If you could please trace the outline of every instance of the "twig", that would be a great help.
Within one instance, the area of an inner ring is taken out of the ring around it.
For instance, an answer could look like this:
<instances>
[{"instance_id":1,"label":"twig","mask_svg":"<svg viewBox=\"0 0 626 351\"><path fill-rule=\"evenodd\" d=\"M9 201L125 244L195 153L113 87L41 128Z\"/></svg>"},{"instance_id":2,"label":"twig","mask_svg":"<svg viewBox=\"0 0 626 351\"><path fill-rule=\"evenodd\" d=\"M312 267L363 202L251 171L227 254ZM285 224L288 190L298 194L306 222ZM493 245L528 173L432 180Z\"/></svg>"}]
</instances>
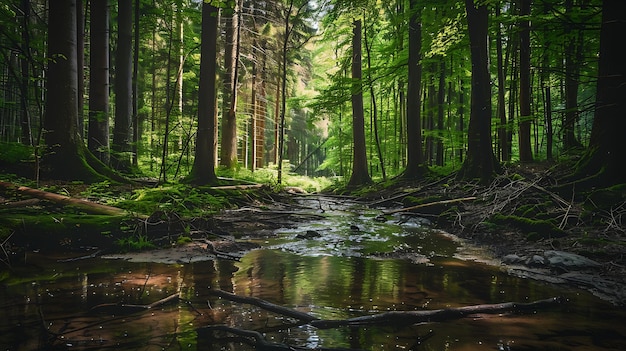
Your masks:
<instances>
[{"instance_id":1,"label":"twig","mask_svg":"<svg viewBox=\"0 0 626 351\"><path fill-rule=\"evenodd\" d=\"M468 197L446 200L438 201L427 203L417 205L409 207L398 209L388 211L384 211L384 214L392 214L401 212L410 211L415 209L427 207L435 205L455 203L458 202L474 200L478 198L474 196L470 197Z\"/></svg>"}]
</instances>

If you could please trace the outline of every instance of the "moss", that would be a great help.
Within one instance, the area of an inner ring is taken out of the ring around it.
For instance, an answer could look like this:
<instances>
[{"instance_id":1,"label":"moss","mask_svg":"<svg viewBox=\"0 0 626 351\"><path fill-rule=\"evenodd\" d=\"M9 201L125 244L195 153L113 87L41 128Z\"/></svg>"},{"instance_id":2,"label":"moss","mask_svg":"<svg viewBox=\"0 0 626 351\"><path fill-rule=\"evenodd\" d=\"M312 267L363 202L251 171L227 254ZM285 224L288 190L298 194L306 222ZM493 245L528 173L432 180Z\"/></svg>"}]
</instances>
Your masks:
<instances>
[{"instance_id":1,"label":"moss","mask_svg":"<svg viewBox=\"0 0 626 351\"><path fill-rule=\"evenodd\" d=\"M43 249L56 248L60 246L109 246L113 241L113 237L122 234L122 222L128 217L118 216L59 213L47 213L41 214L41 210L29 210L17 211L10 214L6 213L1 213L0 226L16 234L12 236L11 241L17 245Z\"/></svg>"},{"instance_id":2,"label":"moss","mask_svg":"<svg viewBox=\"0 0 626 351\"><path fill-rule=\"evenodd\" d=\"M542 239L563 237L567 234L562 229L558 228L555 224L548 220L536 219L529 219L529 218L511 215L505 215L497 214L491 217L490 222L499 225L507 225L517 229L528 234L527 240L537 240Z\"/></svg>"}]
</instances>

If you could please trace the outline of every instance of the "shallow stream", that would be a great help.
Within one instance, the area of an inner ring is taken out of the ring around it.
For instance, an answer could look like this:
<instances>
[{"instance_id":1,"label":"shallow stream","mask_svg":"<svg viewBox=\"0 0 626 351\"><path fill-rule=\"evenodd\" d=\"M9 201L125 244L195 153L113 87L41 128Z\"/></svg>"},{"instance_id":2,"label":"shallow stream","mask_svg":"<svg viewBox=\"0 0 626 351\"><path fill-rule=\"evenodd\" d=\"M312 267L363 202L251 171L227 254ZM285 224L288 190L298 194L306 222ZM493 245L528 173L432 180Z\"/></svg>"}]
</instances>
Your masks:
<instances>
[{"instance_id":1,"label":"shallow stream","mask_svg":"<svg viewBox=\"0 0 626 351\"><path fill-rule=\"evenodd\" d=\"M626 350L626 310L601 300L585 291L508 275L479 250L463 244L451 236L422 227L423 220L400 216L378 221L379 211L317 198L302 202L305 211L321 214L324 218L277 231L276 236L261 238L251 235L244 239L257 241L263 248L248 252L238 261L210 258L173 262L135 262L127 259L95 258L65 262L49 255L29 253L25 265L1 269L0 303L0 350L70 349L77 350L254 350L231 334L209 332L199 327L218 324L263 333L267 341L309 348L344 348L370 350ZM209 295L210 288L263 299L275 304L297 309L323 319L341 319L393 311L424 310L513 301L527 302L561 296L564 303L530 313L481 314L445 322L423 324L400 328L384 327L340 328L321 330L250 305L235 303ZM94 313L88 313L94 306L119 303L145 305L166 297L179 291L184 301L139 311L127 310L111 305Z\"/></svg>"}]
</instances>

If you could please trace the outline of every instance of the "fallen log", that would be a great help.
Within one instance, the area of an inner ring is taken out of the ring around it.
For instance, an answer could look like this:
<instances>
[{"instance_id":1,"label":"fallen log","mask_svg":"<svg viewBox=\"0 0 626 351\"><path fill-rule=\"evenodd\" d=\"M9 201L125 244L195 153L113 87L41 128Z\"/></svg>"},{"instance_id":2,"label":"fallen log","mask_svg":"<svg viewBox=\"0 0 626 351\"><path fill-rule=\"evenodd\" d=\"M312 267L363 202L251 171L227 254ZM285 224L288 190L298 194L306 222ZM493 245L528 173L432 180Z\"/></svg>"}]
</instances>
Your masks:
<instances>
[{"instance_id":1,"label":"fallen log","mask_svg":"<svg viewBox=\"0 0 626 351\"><path fill-rule=\"evenodd\" d=\"M97 203L82 199L73 198L58 194L31 188L24 186L20 186L10 183L4 182L0 182L0 187L10 190L14 190L26 195L40 199L49 201L62 206L71 206L86 212L94 214L117 216L122 216L127 214L127 211L122 209Z\"/></svg>"},{"instance_id":2,"label":"fallen log","mask_svg":"<svg viewBox=\"0 0 626 351\"><path fill-rule=\"evenodd\" d=\"M443 204L457 203L458 202L469 201L477 199L477 197L463 197L465 198L461 198L446 200L438 201L427 203L417 205L409 207L398 209L388 211L384 211L384 214L392 214L402 212L410 211L416 209Z\"/></svg>"},{"instance_id":3,"label":"fallen log","mask_svg":"<svg viewBox=\"0 0 626 351\"><path fill-rule=\"evenodd\" d=\"M553 298L526 303L511 302L494 304L486 304L434 310L412 311L394 311L373 315L364 316L341 320L314 320L310 322L311 325L320 329L327 329L345 326L355 327L375 325L378 326L403 326L422 323L439 322L455 319L463 318L469 315L478 314L494 314L506 312L516 312L533 310L560 303L561 299L557 297Z\"/></svg>"}]
</instances>

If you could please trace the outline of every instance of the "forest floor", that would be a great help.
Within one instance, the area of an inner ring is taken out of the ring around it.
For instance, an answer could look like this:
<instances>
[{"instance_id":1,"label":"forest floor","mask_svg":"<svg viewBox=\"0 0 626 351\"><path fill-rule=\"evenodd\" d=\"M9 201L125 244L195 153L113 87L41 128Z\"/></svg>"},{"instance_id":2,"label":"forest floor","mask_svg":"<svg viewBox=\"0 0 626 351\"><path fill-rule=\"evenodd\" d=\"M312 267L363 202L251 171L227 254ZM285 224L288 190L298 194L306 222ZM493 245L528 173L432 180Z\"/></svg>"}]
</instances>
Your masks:
<instances>
[{"instance_id":1,"label":"forest floor","mask_svg":"<svg viewBox=\"0 0 626 351\"><path fill-rule=\"evenodd\" d=\"M476 246L486 249L494 262L512 274L553 283L583 288L617 305L626 305L626 195L623 187L576 192L560 190L563 169L547 163L509 167L488 186L455 180L453 176L425 178L419 181L392 181L385 184L377 184L346 198L373 208L380 208L387 219L400 214L428 219L433 228L452 234ZM155 212L148 218L136 219L137 227L151 227L148 240L167 243L168 251L165 255L157 250L142 255L160 255L176 262L180 257L200 254L233 256L254 248L252 244L240 239L243 232L249 238L256 239L271 236L277 228L296 226L301 222L315 220L316 212L303 209L296 200L300 191L290 188L278 193L264 187L240 192L231 198L233 208L205 218L184 219L173 212ZM102 241L90 243L84 233L76 230L73 238L54 239L64 250L73 245L82 248L103 245ZM62 217L47 205L18 198L26 206L34 206L37 211L50 213L54 220ZM21 245L18 235L3 239L2 249L5 254L10 251L10 245ZM68 184L54 184L68 193L79 194L84 185ZM18 200L0 197L0 210L11 210ZM194 239L184 245L174 245L181 232ZM40 238L27 240L42 243L52 235L46 231ZM127 186L108 190L112 192L127 191ZM343 196L336 196L338 202Z\"/></svg>"}]
</instances>

